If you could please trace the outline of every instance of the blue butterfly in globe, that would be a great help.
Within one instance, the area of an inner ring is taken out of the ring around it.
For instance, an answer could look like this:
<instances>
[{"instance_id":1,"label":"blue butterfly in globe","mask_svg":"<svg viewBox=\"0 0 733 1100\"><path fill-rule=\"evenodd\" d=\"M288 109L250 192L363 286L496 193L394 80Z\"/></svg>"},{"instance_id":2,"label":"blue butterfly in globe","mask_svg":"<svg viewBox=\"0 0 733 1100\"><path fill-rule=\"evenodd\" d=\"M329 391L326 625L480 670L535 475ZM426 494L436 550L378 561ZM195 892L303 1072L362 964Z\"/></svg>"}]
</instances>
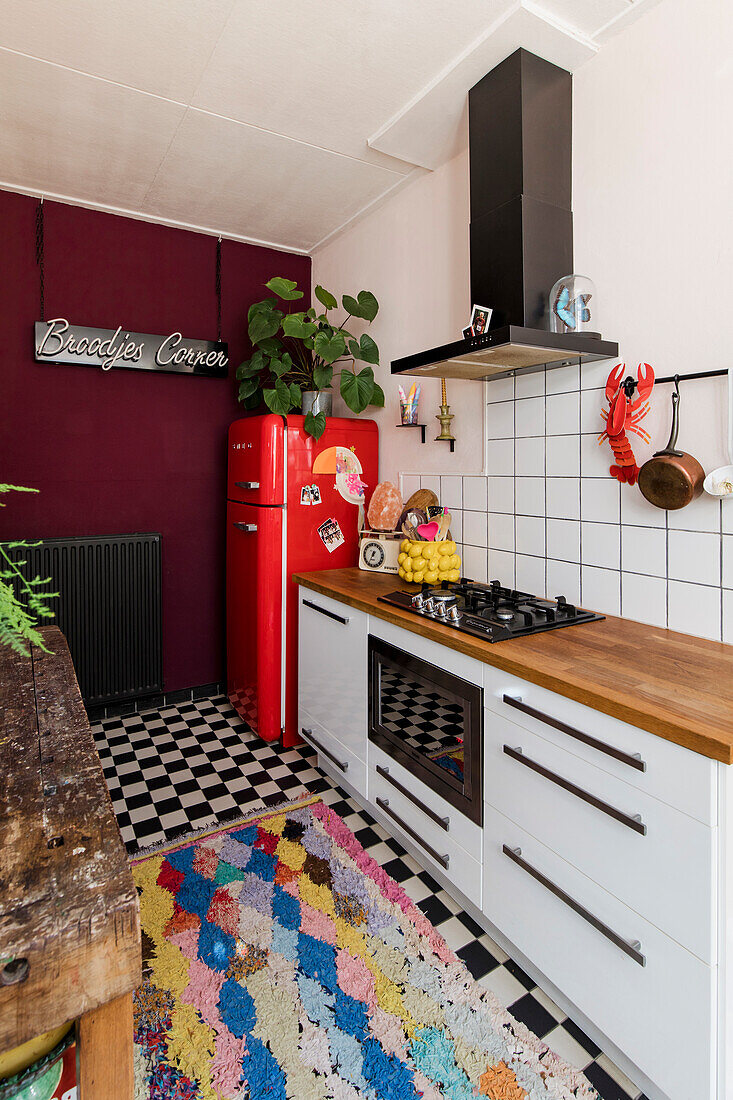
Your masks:
<instances>
[{"instance_id":1,"label":"blue butterfly in globe","mask_svg":"<svg viewBox=\"0 0 733 1100\"><path fill-rule=\"evenodd\" d=\"M571 300L569 288L565 286L560 290L553 307L556 314L568 328L575 329L578 320L582 323L589 323L591 315L588 304L593 294L579 294Z\"/></svg>"}]
</instances>

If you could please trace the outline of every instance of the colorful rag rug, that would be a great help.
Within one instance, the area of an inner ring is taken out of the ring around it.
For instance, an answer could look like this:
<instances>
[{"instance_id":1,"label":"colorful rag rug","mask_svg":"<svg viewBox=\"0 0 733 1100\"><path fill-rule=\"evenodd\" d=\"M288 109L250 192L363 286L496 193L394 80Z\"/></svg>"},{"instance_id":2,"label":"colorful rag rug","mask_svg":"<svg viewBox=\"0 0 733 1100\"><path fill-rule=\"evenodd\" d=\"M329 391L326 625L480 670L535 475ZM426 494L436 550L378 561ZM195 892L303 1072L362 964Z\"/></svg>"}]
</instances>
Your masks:
<instances>
[{"instance_id":1,"label":"colorful rag rug","mask_svg":"<svg viewBox=\"0 0 733 1100\"><path fill-rule=\"evenodd\" d=\"M338 816L318 799L278 810L134 861L133 872L140 896L145 980L133 999L137 1100L419 1100L462 1100L479 1096L499 1100L591 1100L598 1095L582 1074L565 1064L479 985L408 896L364 850Z\"/></svg>"}]
</instances>

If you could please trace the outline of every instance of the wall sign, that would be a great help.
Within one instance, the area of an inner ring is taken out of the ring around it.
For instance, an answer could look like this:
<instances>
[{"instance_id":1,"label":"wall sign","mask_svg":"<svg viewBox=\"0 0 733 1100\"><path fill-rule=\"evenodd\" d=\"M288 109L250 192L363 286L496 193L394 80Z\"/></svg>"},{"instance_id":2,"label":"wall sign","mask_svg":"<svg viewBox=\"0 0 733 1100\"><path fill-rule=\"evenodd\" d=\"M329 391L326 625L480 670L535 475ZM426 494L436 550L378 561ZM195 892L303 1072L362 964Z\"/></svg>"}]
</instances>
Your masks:
<instances>
[{"instance_id":1,"label":"wall sign","mask_svg":"<svg viewBox=\"0 0 733 1100\"><path fill-rule=\"evenodd\" d=\"M228 346L226 342L190 339L177 332L162 336L127 331L120 326L115 330L100 329L71 325L64 317L35 322L35 359L39 362L90 366L106 370L117 368L151 370L163 372L184 373L213 377L228 377Z\"/></svg>"}]
</instances>

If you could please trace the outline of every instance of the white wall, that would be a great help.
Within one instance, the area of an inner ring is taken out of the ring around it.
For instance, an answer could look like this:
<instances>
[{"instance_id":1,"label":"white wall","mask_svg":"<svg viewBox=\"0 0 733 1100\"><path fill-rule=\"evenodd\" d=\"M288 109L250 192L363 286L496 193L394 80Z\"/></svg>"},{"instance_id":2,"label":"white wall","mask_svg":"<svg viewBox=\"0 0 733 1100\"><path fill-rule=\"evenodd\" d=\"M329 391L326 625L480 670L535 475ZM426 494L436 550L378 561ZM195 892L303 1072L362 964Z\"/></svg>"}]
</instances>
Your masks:
<instances>
[{"instance_id":1,"label":"white wall","mask_svg":"<svg viewBox=\"0 0 733 1100\"><path fill-rule=\"evenodd\" d=\"M733 358L727 330L733 296L732 201L733 191L733 5L722 0L665 0L608 44L574 76L574 183L575 269L593 277L597 289L596 318L605 337L619 341L620 356L634 372L639 361L650 361L659 375L726 368ZM448 385L459 443L451 466L437 444L409 447L394 429L396 384L386 383L390 411L382 437L382 477L401 471L450 474L480 473L480 412L486 412L488 507L480 480L446 480L446 503L461 511L467 574L499 576L535 590L565 588L568 596L603 610L733 642L733 500L721 505L705 497L676 513L663 513L647 504L635 487L619 486L606 475L611 451L596 444L604 386L612 361L583 368L563 369L488 385L490 405L480 410L477 384L455 381ZM461 327L468 295L467 158L463 156L412 185L314 257L315 281L372 287L383 300L382 337L383 361L449 338ZM724 380L683 383L680 445L709 469L724 461L726 429ZM659 386L645 424L652 435L652 447L631 436L639 464L667 441L671 386ZM430 302L428 328L421 312L422 301Z\"/></svg>"}]
</instances>

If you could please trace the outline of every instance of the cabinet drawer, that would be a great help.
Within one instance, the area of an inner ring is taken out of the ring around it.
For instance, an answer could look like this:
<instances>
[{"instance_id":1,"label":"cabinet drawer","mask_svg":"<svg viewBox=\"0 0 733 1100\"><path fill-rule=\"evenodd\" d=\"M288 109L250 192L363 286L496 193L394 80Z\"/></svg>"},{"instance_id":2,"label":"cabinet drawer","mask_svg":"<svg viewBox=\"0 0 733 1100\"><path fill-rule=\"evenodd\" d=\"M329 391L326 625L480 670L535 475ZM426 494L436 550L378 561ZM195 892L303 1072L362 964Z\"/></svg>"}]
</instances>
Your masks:
<instances>
[{"instance_id":1,"label":"cabinet drawer","mask_svg":"<svg viewBox=\"0 0 733 1100\"><path fill-rule=\"evenodd\" d=\"M482 868L480 860L469 855L448 832L428 816L423 810L391 784L388 779L378 772L370 760L368 778L369 800L378 812L385 815L395 836L406 838L420 853L420 860L427 869L436 868L467 897L477 906L481 905L481 884ZM447 807L446 816L456 814Z\"/></svg>"},{"instance_id":2,"label":"cabinet drawer","mask_svg":"<svg viewBox=\"0 0 733 1100\"><path fill-rule=\"evenodd\" d=\"M347 748L302 707L299 707L299 727L300 736L318 752L320 766L338 781L344 781L365 798L367 794L367 763Z\"/></svg>"},{"instance_id":3,"label":"cabinet drawer","mask_svg":"<svg viewBox=\"0 0 733 1100\"><path fill-rule=\"evenodd\" d=\"M709 825L715 825L717 811L715 778L717 766L715 762L631 725L485 664L484 669L484 704L496 713L562 747L613 775Z\"/></svg>"},{"instance_id":4,"label":"cabinet drawer","mask_svg":"<svg viewBox=\"0 0 733 1100\"><path fill-rule=\"evenodd\" d=\"M484 795L487 802L707 963L716 962L715 909L715 861L717 831L516 724L488 712L485 727L485 770Z\"/></svg>"},{"instance_id":5,"label":"cabinet drawer","mask_svg":"<svg viewBox=\"0 0 733 1100\"><path fill-rule=\"evenodd\" d=\"M446 835L475 860L480 862L482 854L482 830L480 825L470 820L463 814L392 758L378 746L369 741L368 748L368 762L370 770L379 769L388 773L388 778L383 776L387 785L392 787L395 797L399 792L399 786L407 792L406 799L416 805L426 824L436 817L447 823L447 829L440 828L440 834Z\"/></svg>"},{"instance_id":6,"label":"cabinet drawer","mask_svg":"<svg viewBox=\"0 0 733 1100\"><path fill-rule=\"evenodd\" d=\"M331 732L345 747L365 761L366 757L367 691L367 615L329 598L301 588L299 614L299 704L323 727Z\"/></svg>"},{"instance_id":7,"label":"cabinet drawer","mask_svg":"<svg viewBox=\"0 0 733 1100\"><path fill-rule=\"evenodd\" d=\"M716 968L709 967L497 811L485 807L483 913L672 1100L711 1100L715 1095L715 1050L713 1046ZM627 949L643 957L644 966L608 936L627 942Z\"/></svg>"}]
</instances>

